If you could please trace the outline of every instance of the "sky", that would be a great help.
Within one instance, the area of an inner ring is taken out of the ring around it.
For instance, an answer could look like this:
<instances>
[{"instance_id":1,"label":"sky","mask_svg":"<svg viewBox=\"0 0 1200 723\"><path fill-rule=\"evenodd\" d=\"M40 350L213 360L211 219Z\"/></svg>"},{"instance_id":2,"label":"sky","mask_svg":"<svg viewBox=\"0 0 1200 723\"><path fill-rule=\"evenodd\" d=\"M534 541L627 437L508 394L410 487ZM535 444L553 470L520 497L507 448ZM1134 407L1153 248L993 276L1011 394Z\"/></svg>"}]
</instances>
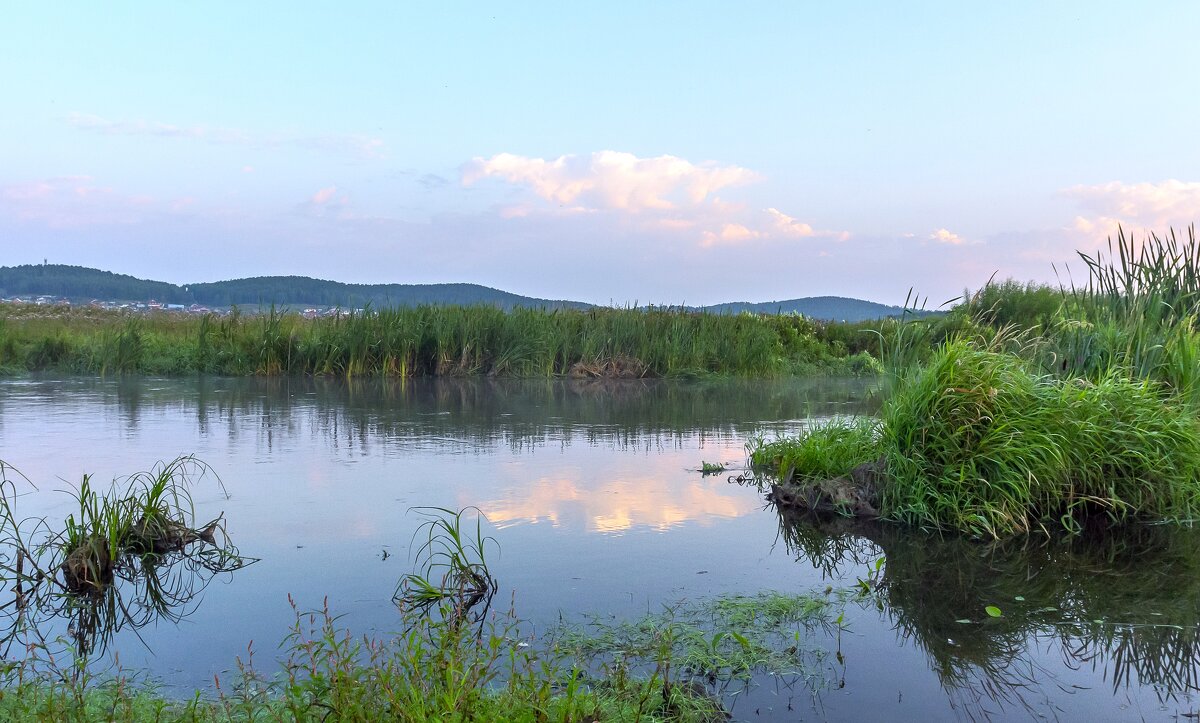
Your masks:
<instances>
[{"instance_id":1,"label":"sky","mask_svg":"<svg viewBox=\"0 0 1200 723\"><path fill-rule=\"evenodd\" d=\"M1076 252L1101 250L1119 225L1137 237L1185 229L1200 217L1200 57L1194 48L1200 2L743 2L299 3L293 2L122 3L8 2L0 32L0 265L59 262L178 283L273 275L300 275L358 283L478 283L529 296L607 304L704 304L840 294L898 305L912 289L935 306L993 278L1056 282L1083 270Z\"/></svg>"}]
</instances>

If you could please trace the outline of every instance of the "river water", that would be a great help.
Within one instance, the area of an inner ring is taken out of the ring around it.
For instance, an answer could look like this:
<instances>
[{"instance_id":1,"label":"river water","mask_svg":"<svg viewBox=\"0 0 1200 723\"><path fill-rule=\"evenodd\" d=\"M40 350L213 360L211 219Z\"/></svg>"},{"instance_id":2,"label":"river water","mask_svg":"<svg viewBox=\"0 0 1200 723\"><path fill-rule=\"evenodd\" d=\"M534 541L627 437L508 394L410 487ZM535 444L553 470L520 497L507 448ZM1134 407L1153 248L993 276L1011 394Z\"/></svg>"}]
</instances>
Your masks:
<instances>
[{"instance_id":1,"label":"river water","mask_svg":"<svg viewBox=\"0 0 1200 723\"><path fill-rule=\"evenodd\" d=\"M1199 710L1200 537L1195 530L1151 525L1104 537L988 546L881 525L793 519L772 509L756 486L735 483L747 439L794 434L815 420L876 412L883 396L875 382L858 380L631 382L433 380L345 382L321 379L113 379L34 377L0 381L0 459L20 471L18 513L61 521L77 504L70 495L85 473L103 482L191 453L215 471L191 489L198 520L224 513L230 538L258 563L217 578L185 606L180 619L119 631L107 648L125 669L143 670L170 690L205 688L253 644L258 665L265 670L295 618L288 596L303 610L328 605L351 630L383 636L398 627L392 597L399 577L412 569L413 536L422 520L412 507L479 508L500 551L490 559L502 599L535 628L592 614L630 620L675 602L770 590L797 593L855 584L886 558L869 599L847 605L843 633L814 642L840 654L814 686L787 687L763 677L726 700L738 720L1025 720L1178 720ZM727 464L725 474L700 475L702 462Z\"/></svg>"}]
</instances>

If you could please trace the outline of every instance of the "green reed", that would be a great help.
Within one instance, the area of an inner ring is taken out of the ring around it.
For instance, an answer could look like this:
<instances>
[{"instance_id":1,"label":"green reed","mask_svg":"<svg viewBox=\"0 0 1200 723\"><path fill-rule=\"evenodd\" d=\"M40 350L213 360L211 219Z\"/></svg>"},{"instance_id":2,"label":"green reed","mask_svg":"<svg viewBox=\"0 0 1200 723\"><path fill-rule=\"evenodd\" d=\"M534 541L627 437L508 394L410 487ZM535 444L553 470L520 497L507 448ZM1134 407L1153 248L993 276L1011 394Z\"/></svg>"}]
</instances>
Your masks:
<instances>
[{"instance_id":1,"label":"green reed","mask_svg":"<svg viewBox=\"0 0 1200 723\"><path fill-rule=\"evenodd\" d=\"M880 454L878 421L868 418L853 418L814 424L798 437L778 439L770 442L755 440L746 446L752 467L767 469L782 479L819 480L842 476L858 465L876 460Z\"/></svg>"},{"instance_id":2,"label":"green reed","mask_svg":"<svg viewBox=\"0 0 1200 723\"><path fill-rule=\"evenodd\" d=\"M820 336L823 327L800 317L710 314L670 309L504 310L488 306L427 306L419 307L368 309L354 314L309 320L273 307L253 316L235 312L225 317L156 314L140 317L90 310L0 308L0 368L111 374L140 373L162 374L213 373L229 375L440 376L484 375L513 377L600 376L700 377L713 375L774 376L797 373L876 373L879 367L871 356Z\"/></svg>"}]
</instances>

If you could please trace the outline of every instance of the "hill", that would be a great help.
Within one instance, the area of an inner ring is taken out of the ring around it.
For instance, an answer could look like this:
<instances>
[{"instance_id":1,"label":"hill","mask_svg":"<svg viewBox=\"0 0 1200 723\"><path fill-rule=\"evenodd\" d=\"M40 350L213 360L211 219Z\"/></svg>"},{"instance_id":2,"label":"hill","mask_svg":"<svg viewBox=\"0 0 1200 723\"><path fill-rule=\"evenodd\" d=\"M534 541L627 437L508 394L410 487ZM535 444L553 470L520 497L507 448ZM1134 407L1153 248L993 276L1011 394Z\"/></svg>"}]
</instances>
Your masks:
<instances>
[{"instance_id":1,"label":"hill","mask_svg":"<svg viewBox=\"0 0 1200 723\"><path fill-rule=\"evenodd\" d=\"M43 264L0 267L0 297L45 295L63 297L79 302L97 299L112 301L144 301L152 299L169 304L197 304L216 308L236 305L248 307L275 305L294 308L312 306L349 308L454 304L461 305L486 304L508 309L519 307L587 309L593 306L583 302L527 297L476 284L458 283L432 284L350 284L298 276L273 276L179 285L77 266ZM855 322L901 314L902 308L847 297L823 296L762 303L734 302L695 308L712 313L798 313L816 319Z\"/></svg>"},{"instance_id":2,"label":"hill","mask_svg":"<svg viewBox=\"0 0 1200 723\"><path fill-rule=\"evenodd\" d=\"M199 304L222 307L233 305L340 306L344 308L361 308L368 305L375 307L433 305L462 305L485 304L507 309L517 307L558 308L590 308L588 303L527 297L476 284L458 283L432 284L350 284L295 276L247 278L220 282L192 284L188 286Z\"/></svg>"},{"instance_id":3,"label":"hill","mask_svg":"<svg viewBox=\"0 0 1200 723\"><path fill-rule=\"evenodd\" d=\"M870 320L900 315L905 310L901 307L885 305L879 303L846 297L830 296L821 296L760 303L742 302L733 302L704 307L704 310L721 313L739 313L743 311L765 314L781 313L779 314L796 313L816 319L836 321L853 322Z\"/></svg>"},{"instance_id":4,"label":"hill","mask_svg":"<svg viewBox=\"0 0 1200 723\"><path fill-rule=\"evenodd\" d=\"M517 307L556 308L591 308L587 303L527 297L475 284L456 283L438 284L350 284L297 276L256 277L217 282L177 285L82 267L62 265L23 265L12 267L0 267L0 297L44 295L63 297L80 302L96 299L120 301L143 301L151 299L170 304L199 304L211 307L280 305L289 307L314 306L360 308L369 304L376 307L430 304L486 304L508 309Z\"/></svg>"}]
</instances>

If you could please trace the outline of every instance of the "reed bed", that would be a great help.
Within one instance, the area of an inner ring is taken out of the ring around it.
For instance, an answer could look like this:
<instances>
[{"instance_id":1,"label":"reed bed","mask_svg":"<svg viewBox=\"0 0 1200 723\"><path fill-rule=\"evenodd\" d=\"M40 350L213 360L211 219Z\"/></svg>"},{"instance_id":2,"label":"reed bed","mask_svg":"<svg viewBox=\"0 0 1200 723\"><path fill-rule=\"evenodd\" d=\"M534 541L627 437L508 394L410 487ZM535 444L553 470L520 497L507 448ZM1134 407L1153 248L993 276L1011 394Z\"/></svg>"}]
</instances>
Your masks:
<instances>
[{"instance_id":1,"label":"reed bed","mask_svg":"<svg viewBox=\"0 0 1200 723\"><path fill-rule=\"evenodd\" d=\"M845 345L820 339L815 324L798 316L723 315L664 309L504 310L487 306L426 306L370 310L340 317L310 320L270 308L261 314L193 317L165 314L140 317L84 310L33 312L0 308L0 368L11 370L53 370L98 374L327 375L345 377L381 376L634 377L688 377L716 375L762 377L801 373L875 374L879 367L869 353L852 353Z\"/></svg>"},{"instance_id":2,"label":"reed bed","mask_svg":"<svg viewBox=\"0 0 1200 723\"><path fill-rule=\"evenodd\" d=\"M1156 383L1114 371L1095 382L1032 374L1020 359L1010 354L976 349L963 341L944 346L927 366L911 375L884 407L881 422L881 444L887 462L888 482L880 492L886 517L921 526L959 530L987 538L1059 527L1074 529L1082 518L1097 513L1117 522L1132 518L1190 520L1200 514L1200 435L1194 415L1182 405L1169 403Z\"/></svg>"},{"instance_id":3,"label":"reed bed","mask_svg":"<svg viewBox=\"0 0 1200 723\"><path fill-rule=\"evenodd\" d=\"M936 321L937 328L951 333L939 341L929 318L892 320L879 329L880 357L895 383L879 417L877 450L886 471L873 499L882 518L989 539L1055 529L1078 530L1085 519L1099 517L1111 522L1145 519L1190 522L1200 517L1200 355L1200 247L1191 228L1186 237L1151 235L1139 244L1120 231L1106 254L1080 254L1089 274L1085 284L1058 289L1007 281L967 295L953 314L960 322ZM869 423L850 420L759 448L750 460L791 482L842 477L874 457L863 430ZM848 440L860 439L860 453L846 453Z\"/></svg>"}]
</instances>

